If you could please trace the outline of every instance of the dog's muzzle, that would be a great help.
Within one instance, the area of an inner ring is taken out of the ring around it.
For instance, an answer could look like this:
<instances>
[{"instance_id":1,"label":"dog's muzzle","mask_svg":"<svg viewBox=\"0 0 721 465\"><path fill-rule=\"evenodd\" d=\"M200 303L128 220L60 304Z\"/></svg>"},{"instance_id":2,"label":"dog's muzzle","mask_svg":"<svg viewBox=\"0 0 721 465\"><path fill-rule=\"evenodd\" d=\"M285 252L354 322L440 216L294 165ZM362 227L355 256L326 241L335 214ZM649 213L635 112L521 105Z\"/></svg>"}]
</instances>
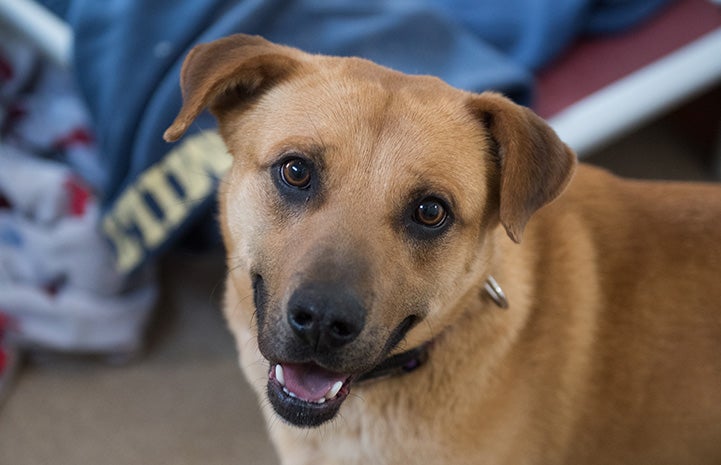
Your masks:
<instances>
[{"instance_id":1,"label":"dog's muzzle","mask_svg":"<svg viewBox=\"0 0 721 465\"><path fill-rule=\"evenodd\" d=\"M367 311L363 301L348 284L339 280L323 280L315 282L307 282L298 286L285 304L282 318L272 318L271 327L266 329L264 336L259 336L259 345L264 356L271 361L267 390L269 399L276 412L284 419L294 425L307 427L316 426L332 418L349 392L349 386L355 374L364 371L364 366L370 362L359 355L354 344L365 327ZM254 280L255 298L256 305L266 306L268 297L262 277L258 275ZM266 320L266 308L257 308L259 326Z\"/></svg>"},{"instance_id":2,"label":"dog's muzzle","mask_svg":"<svg viewBox=\"0 0 721 465\"><path fill-rule=\"evenodd\" d=\"M351 384L411 372L423 365L427 359L430 342L419 347L384 359L379 363L373 364L366 369L351 373L335 372L324 368L312 361L304 363L295 363L283 362L271 363L267 391L269 399L276 412L284 419L295 426L306 427L317 426L333 418L350 392ZM408 317L392 333L386 344L387 352L395 348L415 322L417 317Z\"/></svg>"}]
</instances>

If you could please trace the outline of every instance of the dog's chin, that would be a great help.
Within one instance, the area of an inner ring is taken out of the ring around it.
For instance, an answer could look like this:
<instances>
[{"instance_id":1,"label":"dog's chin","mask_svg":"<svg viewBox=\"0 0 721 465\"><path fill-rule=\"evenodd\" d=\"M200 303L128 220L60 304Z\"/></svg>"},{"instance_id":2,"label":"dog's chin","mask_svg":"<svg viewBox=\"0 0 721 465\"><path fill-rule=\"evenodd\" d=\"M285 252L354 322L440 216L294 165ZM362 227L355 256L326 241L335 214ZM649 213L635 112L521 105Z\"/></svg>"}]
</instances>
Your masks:
<instances>
[{"instance_id":1,"label":"dog's chin","mask_svg":"<svg viewBox=\"0 0 721 465\"><path fill-rule=\"evenodd\" d=\"M270 402L276 413L283 419L294 426L310 428L318 426L334 418L350 391L353 375L331 372L311 362L307 363L283 363L271 364L267 389L267 394Z\"/></svg>"}]
</instances>

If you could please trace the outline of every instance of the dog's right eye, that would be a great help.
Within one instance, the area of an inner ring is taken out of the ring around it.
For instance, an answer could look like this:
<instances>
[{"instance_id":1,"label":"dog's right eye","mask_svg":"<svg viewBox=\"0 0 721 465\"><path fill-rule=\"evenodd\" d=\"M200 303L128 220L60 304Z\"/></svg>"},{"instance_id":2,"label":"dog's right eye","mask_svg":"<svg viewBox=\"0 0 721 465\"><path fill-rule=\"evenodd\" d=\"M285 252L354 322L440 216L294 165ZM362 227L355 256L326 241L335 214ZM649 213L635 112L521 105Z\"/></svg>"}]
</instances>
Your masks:
<instances>
[{"instance_id":1,"label":"dog's right eye","mask_svg":"<svg viewBox=\"0 0 721 465\"><path fill-rule=\"evenodd\" d=\"M448 230L453 221L453 216L448 202L434 195L421 197L421 199L409 204L404 215L404 220L406 231L415 238L425 240L430 240L438 237Z\"/></svg>"},{"instance_id":2,"label":"dog's right eye","mask_svg":"<svg viewBox=\"0 0 721 465\"><path fill-rule=\"evenodd\" d=\"M298 189L305 189L310 186L312 175L312 168L308 162L301 158L291 158L280 165L280 176L284 183L289 186Z\"/></svg>"}]
</instances>

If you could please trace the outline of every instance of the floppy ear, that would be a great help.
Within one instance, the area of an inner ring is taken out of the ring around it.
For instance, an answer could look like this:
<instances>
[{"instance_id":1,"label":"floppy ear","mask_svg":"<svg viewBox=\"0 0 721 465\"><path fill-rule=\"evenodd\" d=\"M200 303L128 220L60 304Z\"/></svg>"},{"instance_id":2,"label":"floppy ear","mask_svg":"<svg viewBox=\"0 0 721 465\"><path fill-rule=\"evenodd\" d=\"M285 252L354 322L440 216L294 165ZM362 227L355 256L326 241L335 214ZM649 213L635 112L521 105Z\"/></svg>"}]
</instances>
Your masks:
<instances>
[{"instance_id":1,"label":"floppy ear","mask_svg":"<svg viewBox=\"0 0 721 465\"><path fill-rule=\"evenodd\" d=\"M197 45L190 51L183 64L181 71L180 82L183 98L182 108L172 124L164 133L164 139L169 142L178 140L186 131L195 118L207 107L216 116L222 111L225 105L251 99L288 76L301 65L302 52L295 49L274 44L260 37L241 34L237 34L205 44Z\"/></svg>"},{"instance_id":2,"label":"floppy ear","mask_svg":"<svg viewBox=\"0 0 721 465\"><path fill-rule=\"evenodd\" d=\"M501 223L512 240L519 243L526 224L530 218L537 210L557 197L564 189L570 180L576 163L576 156L560 139L547 123L529 109L518 105L498 94L488 92L472 96L470 106L472 111L485 126L498 152L500 167L500 203L499 214Z\"/></svg>"}]
</instances>

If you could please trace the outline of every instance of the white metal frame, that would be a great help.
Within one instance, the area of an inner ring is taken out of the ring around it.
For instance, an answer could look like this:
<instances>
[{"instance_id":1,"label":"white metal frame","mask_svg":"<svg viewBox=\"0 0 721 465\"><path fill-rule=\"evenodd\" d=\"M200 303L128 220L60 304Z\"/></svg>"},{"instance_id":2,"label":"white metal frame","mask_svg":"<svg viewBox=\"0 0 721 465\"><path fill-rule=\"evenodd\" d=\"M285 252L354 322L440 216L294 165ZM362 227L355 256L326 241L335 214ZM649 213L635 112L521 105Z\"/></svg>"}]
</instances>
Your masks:
<instances>
[{"instance_id":1,"label":"white metal frame","mask_svg":"<svg viewBox=\"0 0 721 465\"><path fill-rule=\"evenodd\" d=\"M54 62L64 67L68 67L71 63L72 37L71 29L62 21L45 8L30 0L0 0L0 21L15 29L23 34Z\"/></svg>"},{"instance_id":2,"label":"white metal frame","mask_svg":"<svg viewBox=\"0 0 721 465\"><path fill-rule=\"evenodd\" d=\"M613 83L575 103L549 119L551 125L565 142L582 156L599 147L631 131L685 101L702 93L721 81L721 27L659 60Z\"/></svg>"}]
</instances>

